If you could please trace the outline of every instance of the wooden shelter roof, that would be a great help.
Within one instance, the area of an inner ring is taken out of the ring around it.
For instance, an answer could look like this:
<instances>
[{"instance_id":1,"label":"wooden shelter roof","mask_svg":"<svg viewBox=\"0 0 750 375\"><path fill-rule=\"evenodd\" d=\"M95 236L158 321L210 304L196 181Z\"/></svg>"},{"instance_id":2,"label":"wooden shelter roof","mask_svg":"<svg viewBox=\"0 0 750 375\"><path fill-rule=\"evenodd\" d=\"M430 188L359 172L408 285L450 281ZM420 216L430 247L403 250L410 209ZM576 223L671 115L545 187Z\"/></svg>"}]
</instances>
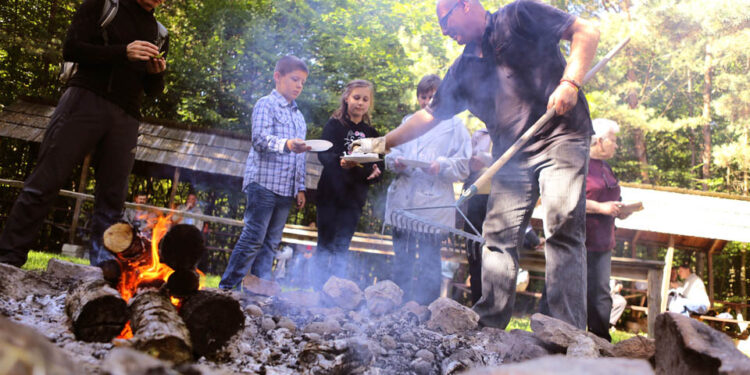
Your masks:
<instances>
[{"instance_id":1,"label":"wooden shelter roof","mask_svg":"<svg viewBox=\"0 0 750 375\"><path fill-rule=\"evenodd\" d=\"M136 160L148 162L212 174L218 174L241 178L243 177L246 159L252 143L248 137L214 134L193 130L174 128L163 125L144 122L140 122L136 153ZM0 136L14 138L34 142L41 142L47 125L55 107L50 105L20 100L4 108L0 115ZM309 189L316 189L322 168L315 154L307 153L307 179L306 184Z\"/></svg>"},{"instance_id":2,"label":"wooden shelter roof","mask_svg":"<svg viewBox=\"0 0 750 375\"><path fill-rule=\"evenodd\" d=\"M750 201L747 197L674 188L622 183L621 194L624 203L643 202L644 209L623 220L616 219L616 237L618 241L667 247L670 236L674 236L675 248L688 250L718 252L730 241L750 242ZM541 219L541 210L536 209L533 216L537 220Z\"/></svg>"}]
</instances>

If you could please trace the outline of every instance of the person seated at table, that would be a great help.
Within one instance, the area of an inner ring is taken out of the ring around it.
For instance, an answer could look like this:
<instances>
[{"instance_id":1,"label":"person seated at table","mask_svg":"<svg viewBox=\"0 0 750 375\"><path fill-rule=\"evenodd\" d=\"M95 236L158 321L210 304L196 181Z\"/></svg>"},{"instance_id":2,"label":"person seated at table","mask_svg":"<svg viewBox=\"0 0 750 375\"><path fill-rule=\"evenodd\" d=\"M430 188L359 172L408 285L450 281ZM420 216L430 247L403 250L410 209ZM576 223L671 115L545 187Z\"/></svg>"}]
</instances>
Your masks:
<instances>
[{"instance_id":1,"label":"person seated at table","mask_svg":"<svg viewBox=\"0 0 750 375\"><path fill-rule=\"evenodd\" d=\"M677 272L679 277L683 280L682 286L672 289L669 294L668 311L679 313L688 316L692 313L697 314L706 314L710 305L710 301L705 289L705 286L701 278L691 271L690 267L687 263L683 263L679 267Z\"/></svg>"},{"instance_id":2,"label":"person seated at table","mask_svg":"<svg viewBox=\"0 0 750 375\"><path fill-rule=\"evenodd\" d=\"M610 295L612 299L612 306L610 314L610 330L612 330L623 313L627 305L627 301L620 293L623 288L623 284L616 280L612 279L610 281Z\"/></svg>"}]
</instances>

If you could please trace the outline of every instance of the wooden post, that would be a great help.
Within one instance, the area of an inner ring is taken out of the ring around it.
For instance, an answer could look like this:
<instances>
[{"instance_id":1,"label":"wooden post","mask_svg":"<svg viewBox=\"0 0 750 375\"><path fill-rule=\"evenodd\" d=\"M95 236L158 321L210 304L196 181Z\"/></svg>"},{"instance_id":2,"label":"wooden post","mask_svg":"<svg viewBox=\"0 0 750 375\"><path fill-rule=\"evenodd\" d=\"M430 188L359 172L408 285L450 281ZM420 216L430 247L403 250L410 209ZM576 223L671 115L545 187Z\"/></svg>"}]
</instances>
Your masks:
<instances>
[{"instance_id":1,"label":"wooden post","mask_svg":"<svg viewBox=\"0 0 750 375\"><path fill-rule=\"evenodd\" d=\"M669 276L666 274L662 275L662 271L655 269L649 269L647 277L647 297L648 309L647 313L648 331L648 338L654 338L656 316L663 311L662 306L665 301L661 292L660 287L662 285L663 279L669 281Z\"/></svg>"},{"instance_id":2,"label":"wooden post","mask_svg":"<svg viewBox=\"0 0 750 375\"><path fill-rule=\"evenodd\" d=\"M660 303L658 313L664 312L667 308L667 293L670 287L670 277L674 252L674 236L670 234L669 238L668 249L665 258L664 263L665 261L661 282L661 287L659 292L660 298Z\"/></svg>"},{"instance_id":3,"label":"wooden post","mask_svg":"<svg viewBox=\"0 0 750 375\"><path fill-rule=\"evenodd\" d=\"M73 217L70 229L69 238L68 242L74 245L75 241L79 217L83 200L82 198L76 198L76 201L74 210ZM86 155L83 161L81 175L77 191L80 193L84 192L88 174L91 158L91 153Z\"/></svg>"},{"instance_id":4,"label":"wooden post","mask_svg":"<svg viewBox=\"0 0 750 375\"><path fill-rule=\"evenodd\" d=\"M172 208L175 198L179 182L180 174L180 168L175 166L175 170L173 179L172 184L172 188L170 194L168 205L169 208Z\"/></svg>"},{"instance_id":5,"label":"wooden post","mask_svg":"<svg viewBox=\"0 0 750 375\"><path fill-rule=\"evenodd\" d=\"M720 242L718 239L713 241L712 245L708 252L707 258L708 262L708 291L710 302L710 307L714 306L713 305L714 297L714 280L713 265L713 261L712 257L714 253L718 247Z\"/></svg>"}]
</instances>

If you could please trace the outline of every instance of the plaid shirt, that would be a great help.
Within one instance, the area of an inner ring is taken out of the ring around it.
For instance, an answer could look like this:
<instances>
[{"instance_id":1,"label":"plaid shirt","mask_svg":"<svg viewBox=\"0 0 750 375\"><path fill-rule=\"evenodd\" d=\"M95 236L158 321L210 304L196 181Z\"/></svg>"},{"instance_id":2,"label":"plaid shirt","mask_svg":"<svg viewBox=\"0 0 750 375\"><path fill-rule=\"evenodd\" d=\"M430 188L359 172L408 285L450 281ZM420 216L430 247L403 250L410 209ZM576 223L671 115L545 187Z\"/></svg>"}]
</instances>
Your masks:
<instances>
[{"instance_id":1,"label":"plaid shirt","mask_svg":"<svg viewBox=\"0 0 750 375\"><path fill-rule=\"evenodd\" d=\"M243 184L243 191L250 183L255 182L279 195L291 197L300 191L305 191L305 153L296 154L284 151L286 140L296 138L305 139L306 133L306 124L302 114L294 101L290 104L281 94L274 90L270 94L258 100L253 110L252 119L252 147L247 158Z\"/></svg>"}]
</instances>

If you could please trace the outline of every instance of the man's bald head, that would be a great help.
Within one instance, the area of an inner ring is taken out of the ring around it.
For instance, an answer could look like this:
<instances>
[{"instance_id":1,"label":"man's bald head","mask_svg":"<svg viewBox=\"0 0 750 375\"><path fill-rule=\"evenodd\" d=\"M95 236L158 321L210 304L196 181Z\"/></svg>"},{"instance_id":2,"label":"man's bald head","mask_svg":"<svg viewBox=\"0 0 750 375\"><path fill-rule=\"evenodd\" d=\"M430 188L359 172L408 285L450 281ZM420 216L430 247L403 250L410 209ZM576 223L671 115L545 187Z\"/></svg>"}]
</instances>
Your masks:
<instances>
[{"instance_id":1,"label":"man's bald head","mask_svg":"<svg viewBox=\"0 0 750 375\"><path fill-rule=\"evenodd\" d=\"M455 40L459 44L465 44L471 42L480 42L485 28L485 11L479 0L438 0L436 6L436 11L439 23L443 34L448 36Z\"/></svg>"}]
</instances>

